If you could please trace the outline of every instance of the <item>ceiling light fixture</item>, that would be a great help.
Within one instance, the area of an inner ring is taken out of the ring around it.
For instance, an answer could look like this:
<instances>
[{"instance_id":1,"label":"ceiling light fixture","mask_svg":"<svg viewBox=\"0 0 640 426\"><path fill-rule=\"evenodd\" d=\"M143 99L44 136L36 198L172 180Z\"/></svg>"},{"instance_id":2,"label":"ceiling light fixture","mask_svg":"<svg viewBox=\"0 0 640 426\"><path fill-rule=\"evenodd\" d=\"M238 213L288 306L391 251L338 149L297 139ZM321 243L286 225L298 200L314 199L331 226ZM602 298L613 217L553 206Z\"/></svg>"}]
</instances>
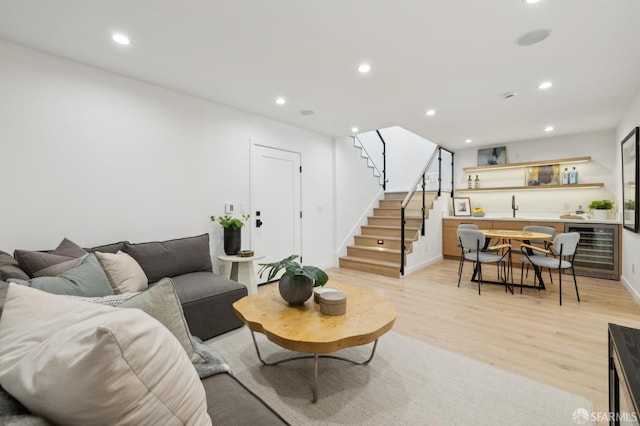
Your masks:
<instances>
[{"instance_id":1,"label":"ceiling light fixture","mask_svg":"<svg viewBox=\"0 0 640 426\"><path fill-rule=\"evenodd\" d=\"M352 133L357 133L359 132L359 128L357 127L352 127L351 130Z\"/></svg>"},{"instance_id":2,"label":"ceiling light fixture","mask_svg":"<svg viewBox=\"0 0 640 426\"><path fill-rule=\"evenodd\" d=\"M552 83L548 81L546 81L539 84L538 88L542 90L547 89L551 87L552 87Z\"/></svg>"},{"instance_id":3,"label":"ceiling light fixture","mask_svg":"<svg viewBox=\"0 0 640 426\"><path fill-rule=\"evenodd\" d=\"M283 105L287 102L286 101L284 98L280 97L278 97L275 102L277 102L275 103L279 105Z\"/></svg>"},{"instance_id":4,"label":"ceiling light fixture","mask_svg":"<svg viewBox=\"0 0 640 426\"><path fill-rule=\"evenodd\" d=\"M430 109L426 111L426 115L428 116L432 116L435 115L435 111L434 109Z\"/></svg>"},{"instance_id":5,"label":"ceiling light fixture","mask_svg":"<svg viewBox=\"0 0 640 426\"><path fill-rule=\"evenodd\" d=\"M121 45L128 45L130 44L130 40L125 34L119 33L114 33L112 36L112 40L117 43Z\"/></svg>"},{"instance_id":6,"label":"ceiling light fixture","mask_svg":"<svg viewBox=\"0 0 640 426\"><path fill-rule=\"evenodd\" d=\"M549 126L545 127L544 131L546 132L550 132L554 130L554 127L552 126Z\"/></svg>"},{"instance_id":7,"label":"ceiling light fixture","mask_svg":"<svg viewBox=\"0 0 640 426\"><path fill-rule=\"evenodd\" d=\"M472 139L466 139L465 142L467 144L471 143L472 141Z\"/></svg>"},{"instance_id":8,"label":"ceiling light fixture","mask_svg":"<svg viewBox=\"0 0 640 426\"><path fill-rule=\"evenodd\" d=\"M304 116L309 116L314 114L314 111L312 110L304 109L300 111L300 114Z\"/></svg>"},{"instance_id":9,"label":"ceiling light fixture","mask_svg":"<svg viewBox=\"0 0 640 426\"><path fill-rule=\"evenodd\" d=\"M530 5L538 3L541 0L523 0L523 1L525 4Z\"/></svg>"},{"instance_id":10,"label":"ceiling light fixture","mask_svg":"<svg viewBox=\"0 0 640 426\"><path fill-rule=\"evenodd\" d=\"M371 69L370 65L366 63L362 63L358 68L358 71L361 73L368 73Z\"/></svg>"}]
</instances>

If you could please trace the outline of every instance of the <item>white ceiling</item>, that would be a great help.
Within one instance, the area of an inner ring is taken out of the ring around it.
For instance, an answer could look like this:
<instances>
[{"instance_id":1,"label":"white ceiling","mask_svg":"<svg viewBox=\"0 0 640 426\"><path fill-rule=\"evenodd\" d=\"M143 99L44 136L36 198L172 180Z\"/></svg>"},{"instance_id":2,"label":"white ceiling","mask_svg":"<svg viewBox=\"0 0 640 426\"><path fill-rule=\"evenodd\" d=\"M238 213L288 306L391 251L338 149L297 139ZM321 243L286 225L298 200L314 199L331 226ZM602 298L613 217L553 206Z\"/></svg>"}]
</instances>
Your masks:
<instances>
[{"instance_id":1,"label":"white ceiling","mask_svg":"<svg viewBox=\"0 0 640 426\"><path fill-rule=\"evenodd\" d=\"M525 5L522 0L54 0L0 0L0 38L295 125L331 136L347 136L354 125L362 131L398 125L451 149L469 148L463 141L470 137L479 146L546 137L544 126L555 126L554 136L615 127L640 90L640 0L541 0L537 5ZM551 35L541 43L523 48L515 44L516 38L535 29L550 29ZM116 46L109 37L117 30L129 35L133 44L127 47ZM356 71L361 61L370 63L373 71L363 76ZM545 92L536 88L542 80L553 81L553 87ZM288 103L278 107L273 101L282 95ZM503 93L518 92L517 96L505 101ZM430 107L438 112L431 118L424 114ZM311 116L300 115L302 109L314 110Z\"/></svg>"}]
</instances>

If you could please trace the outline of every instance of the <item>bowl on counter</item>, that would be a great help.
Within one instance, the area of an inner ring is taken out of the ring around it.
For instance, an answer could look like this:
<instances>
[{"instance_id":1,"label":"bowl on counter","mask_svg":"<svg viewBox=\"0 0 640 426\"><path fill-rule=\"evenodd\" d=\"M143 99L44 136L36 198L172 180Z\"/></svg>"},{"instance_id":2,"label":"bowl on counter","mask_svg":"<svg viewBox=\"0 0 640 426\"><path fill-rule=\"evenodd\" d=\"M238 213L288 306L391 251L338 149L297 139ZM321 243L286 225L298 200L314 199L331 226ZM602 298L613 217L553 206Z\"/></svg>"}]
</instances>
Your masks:
<instances>
[{"instance_id":1,"label":"bowl on counter","mask_svg":"<svg viewBox=\"0 0 640 426\"><path fill-rule=\"evenodd\" d=\"M472 216L475 217L484 217L485 215L485 213L483 212L472 212Z\"/></svg>"}]
</instances>

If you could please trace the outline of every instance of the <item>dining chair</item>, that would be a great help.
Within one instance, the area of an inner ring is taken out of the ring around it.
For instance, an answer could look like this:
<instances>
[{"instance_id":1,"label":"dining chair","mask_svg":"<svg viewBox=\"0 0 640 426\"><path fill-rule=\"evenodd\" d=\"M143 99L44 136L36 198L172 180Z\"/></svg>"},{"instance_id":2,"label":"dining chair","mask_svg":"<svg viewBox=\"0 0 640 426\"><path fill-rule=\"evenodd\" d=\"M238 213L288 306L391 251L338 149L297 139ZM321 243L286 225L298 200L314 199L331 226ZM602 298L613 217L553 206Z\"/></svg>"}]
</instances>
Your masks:
<instances>
[{"instance_id":1,"label":"dining chair","mask_svg":"<svg viewBox=\"0 0 640 426\"><path fill-rule=\"evenodd\" d=\"M542 226L532 225L523 227L523 231L542 233L551 235L551 239L552 239L556 231L554 227L548 226ZM522 293L523 270L526 265L526 277L528 277L530 263L526 257L522 257L521 260L521 291ZM552 242L548 240L530 240L529 244L541 246L546 249L548 249ZM542 256L547 256L547 254L533 252L529 255ZM553 279L552 274L549 268L549 275L551 283L553 283ZM534 274L534 285L537 278Z\"/></svg>"},{"instance_id":2,"label":"dining chair","mask_svg":"<svg viewBox=\"0 0 640 426\"><path fill-rule=\"evenodd\" d=\"M491 246L489 245L491 239L485 237L485 242L482 247L482 250L490 252L492 251L501 252L503 248L506 248L506 244L503 244ZM459 224L457 229L466 229L479 230L479 227L475 224L466 224L462 223L464 224ZM462 255L461 257L459 267L458 275L460 275L462 270L463 260ZM509 269L507 270L511 270L511 258L509 252ZM497 266L498 275L500 274L499 265L498 263ZM508 245L510 250L512 245ZM460 243L458 245L460 248Z\"/></svg>"},{"instance_id":3,"label":"dining chair","mask_svg":"<svg viewBox=\"0 0 640 426\"><path fill-rule=\"evenodd\" d=\"M465 260L472 261L474 266L474 274L477 278L479 296L481 293L481 285L483 280L482 267L482 263L496 263L499 267L502 263L505 287L505 291L507 291L507 272L506 267L508 256L511 250L511 246L507 244L496 246L492 246L497 250L501 250L501 254L481 250L485 245L485 241L486 237L482 231L474 229L457 228L457 234L461 250L461 256L458 279L458 288L460 285L461 277Z\"/></svg>"},{"instance_id":4,"label":"dining chair","mask_svg":"<svg viewBox=\"0 0 640 426\"><path fill-rule=\"evenodd\" d=\"M559 281L559 302L562 306L562 280L563 270L570 268L572 273L578 302L580 302L579 294L574 266L573 267L577 248L580 238L580 233L576 232L562 233L555 235L551 246L547 249L542 248L528 244L522 244L520 250L528 260L534 267L541 268L558 269ZM546 254L546 256L536 255L530 255L529 250ZM521 292L522 290L522 281L521 283Z\"/></svg>"}]
</instances>

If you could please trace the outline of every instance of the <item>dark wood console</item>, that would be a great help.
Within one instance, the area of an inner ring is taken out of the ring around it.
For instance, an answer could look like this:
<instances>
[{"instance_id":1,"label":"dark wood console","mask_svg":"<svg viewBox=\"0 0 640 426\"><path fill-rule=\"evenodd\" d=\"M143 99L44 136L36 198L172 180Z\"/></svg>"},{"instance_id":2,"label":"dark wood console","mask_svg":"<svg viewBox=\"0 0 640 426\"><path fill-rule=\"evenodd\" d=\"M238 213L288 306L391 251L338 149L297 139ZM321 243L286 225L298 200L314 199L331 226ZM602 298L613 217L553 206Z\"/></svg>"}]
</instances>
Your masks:
<instances>
[{"instance_id":1,"label":"dark wood console","mask_svg":"<svg viewBox=\"0 0 640 426\"><path fill-rule=\"evenodd\" d=\"M609 323L608 329L608 340L609 354L608 358L609 368L609 416L611 425L619 425L622 418L636 424L638 420L638 410L640 394L640 330ZM620 411L621 397L625 406L624 412Z\"/></svg>"}]
</instances>

